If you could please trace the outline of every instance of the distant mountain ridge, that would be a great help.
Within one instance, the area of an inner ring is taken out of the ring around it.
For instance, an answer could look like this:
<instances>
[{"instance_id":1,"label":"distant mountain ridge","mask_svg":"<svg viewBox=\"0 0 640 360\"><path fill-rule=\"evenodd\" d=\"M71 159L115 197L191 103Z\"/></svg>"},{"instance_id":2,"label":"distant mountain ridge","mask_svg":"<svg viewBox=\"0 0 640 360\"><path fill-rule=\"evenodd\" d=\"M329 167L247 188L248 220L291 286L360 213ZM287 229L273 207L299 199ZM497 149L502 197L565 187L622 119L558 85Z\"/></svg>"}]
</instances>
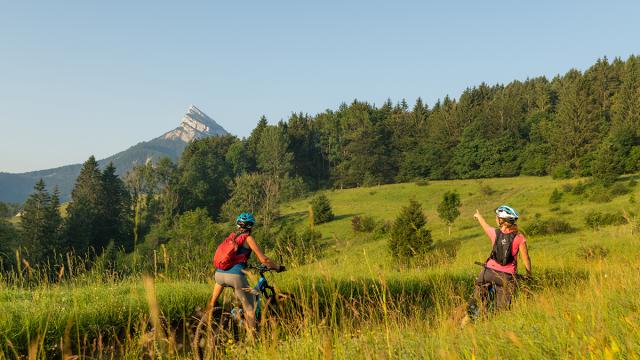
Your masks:
<instances>
[{"instance_id":1,"label":"distant mountain ridge","mask_svg":"<svg viewBox=\"0 0 640 360\"><path fill-rule=\"evenodd\" d=\"M191 105L183 117L179 126L172 130L147 142L141 142L123 151L98 161L99 165L103 168L112 161L119 175L125 174L136 165L140 165L150 161L156 161L163 157L169 157L175 162L189 142L195 139L213 136L228 135L226 130L194 105ZM0 172L0 201L22 203L32 191L35 183L42 177L50 190L58 186L62 201L68 201L76 179L80 171L82 164L74 164L55 168L16 174Z\"/></svg>"}]
</instances>

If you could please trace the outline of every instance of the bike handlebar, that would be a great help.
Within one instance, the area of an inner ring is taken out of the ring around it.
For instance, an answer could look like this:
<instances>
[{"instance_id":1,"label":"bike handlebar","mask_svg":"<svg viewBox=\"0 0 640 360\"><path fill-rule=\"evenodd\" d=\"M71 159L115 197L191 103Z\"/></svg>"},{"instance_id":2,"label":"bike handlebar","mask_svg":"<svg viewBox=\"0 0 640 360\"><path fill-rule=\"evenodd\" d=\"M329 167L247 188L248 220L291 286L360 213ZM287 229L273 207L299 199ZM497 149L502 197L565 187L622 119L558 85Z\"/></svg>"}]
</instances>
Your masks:
<instances>
[{"instance_id":1,"label":"bike handlebar","mask_svg":"<svg viewBox=\"0 0 640 360\"><path fill-rule=\"evenodd\" d=\"M252 265L250 265L249 268L255 269L259 271L261 275L267 272L269 272L274 271L279 273L285 271L286 271L286 267L282 265L281 265L277 268L270 268L267 266L263 264L262 264L258 266Z\"/></svg>"}]
</instances>

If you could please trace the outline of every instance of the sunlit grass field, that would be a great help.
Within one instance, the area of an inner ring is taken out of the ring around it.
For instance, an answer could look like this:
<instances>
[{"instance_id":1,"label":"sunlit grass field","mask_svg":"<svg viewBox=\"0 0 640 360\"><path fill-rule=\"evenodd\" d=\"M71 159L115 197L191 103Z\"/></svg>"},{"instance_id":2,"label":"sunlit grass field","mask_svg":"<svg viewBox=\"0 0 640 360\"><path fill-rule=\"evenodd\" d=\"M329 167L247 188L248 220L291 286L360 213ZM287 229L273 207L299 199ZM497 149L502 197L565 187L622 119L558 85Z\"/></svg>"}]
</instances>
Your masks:
<instances>
[{"instance_id":1,"label":"sunlit grass field","mask_svg":"<svg viewBox=\"0 0 640 360\"><path fill-rule=\"evenodd\" d=\"M221 358L352 359L449 358L453 359L640 358L640 286L639 236L631 223L594 230L585 224L585 215L591 211L611 212L624 211L633 222L640 207L632 198L640 198L638 187L605 203L592 202L584 196L565 192L559 204L548 203L552 190L581 181L533 177L506 179L435 181L420 185L409 183L324 192L330 200L337 219L313 228L322 233L323 255L318 261L269 277L278 290L292 293L299 304L284 321L263 325L257 342L230 342L204 355ZM195 358L188 348L188 333L180 330L198 307L205 307L212 284L164 277L159 273L154 282L155 297L140 278L118 279L102 274L90 274L70 282L14 285L15 281L2 281L0 287L0 339L4 357L12 358L24 353L39 358L65 355L141 358L144 354L152 357ZM535 277L521 288L511 309L460 327L463 308L479 268L473 261L485 261L491 245L471 215L477 208L491 222L493 208L505 202L521 211L523 232L536 217L565 219L577 232L527 237ZM401 267L388 255L386 236L354 232L351 227L352 216L368 216L391 222L410 198L422 203L435 244L446 244L454 251ZM445 191L457 190L462 202L461 213L450 233L435 211ZM282 220L295 223L299 229L309 226L309 198L281 205ZM151 325L156 304L163 320L164 338ZM605 255L586 257L584 248L606 249Z\"/></svg>"}]
</instances>

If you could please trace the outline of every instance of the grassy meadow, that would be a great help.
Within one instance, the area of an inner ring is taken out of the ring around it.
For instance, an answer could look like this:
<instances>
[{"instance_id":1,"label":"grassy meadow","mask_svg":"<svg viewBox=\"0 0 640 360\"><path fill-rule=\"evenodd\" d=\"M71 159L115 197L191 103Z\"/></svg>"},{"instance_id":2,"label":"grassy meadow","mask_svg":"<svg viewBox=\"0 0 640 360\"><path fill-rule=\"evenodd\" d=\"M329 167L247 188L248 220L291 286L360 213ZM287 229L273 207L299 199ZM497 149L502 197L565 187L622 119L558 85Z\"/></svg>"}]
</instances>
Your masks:
<instances>
[{"instance_id":1,"label":"grassy meadow","mask_svg":"<svg viewBox=\"0 0 640 360\"><path fill-rule=\"evenodd\" d=\"M348 359L394 359L417 358L474 359L504 358L515 359L566 358L640 359L640 274L638 221L640 188L630 176L620 181L629 191L602 202L570 190L582 180L556 180L546 177L522 177L507 179L465 180L397 184L353 189L327 191L336 219L313 227L322 234L323 254L318 260L269 277L278 289L293 294L298 304L279 322L264 322L257 342L229 342L203 354L207 357L219 358ZM139 358L143 357L196 358L190 348L189 324L196 309L204 307L210 295L211 283L164 276L122 278L92 271L65 282L27 280L28 271L20 277L0 280L0 358L70 356L105 358ZM491 222L493 209L504 202L520 210L523 231L540 219L563 219L576 230L570 233L526 234L535 277L521 287L511 309L461 327L460 320L476 274L480 269L473 261L484 261L490 251L490 243L472 216L476 208ZM354 232L350 223L354 216L372 216L378 221L392 221L411 198L421 203L436 246L434 252L407 265L398 265L388 254L386 234ZM446 191L456 190L462 199L461 215L450 230L438 217L436 209ZM281 220L295 223L299 229L309 226L309 198L281 205ZM585 224L585 216L594 210L605 213L623 212L629 220L622 224L594 228ZM564 193L558 203L548 202L554 188ZM211 278L211 268L201 272ZM226 290L227 300L231 300L231 290Z\"/></svg>"}]
</instances>

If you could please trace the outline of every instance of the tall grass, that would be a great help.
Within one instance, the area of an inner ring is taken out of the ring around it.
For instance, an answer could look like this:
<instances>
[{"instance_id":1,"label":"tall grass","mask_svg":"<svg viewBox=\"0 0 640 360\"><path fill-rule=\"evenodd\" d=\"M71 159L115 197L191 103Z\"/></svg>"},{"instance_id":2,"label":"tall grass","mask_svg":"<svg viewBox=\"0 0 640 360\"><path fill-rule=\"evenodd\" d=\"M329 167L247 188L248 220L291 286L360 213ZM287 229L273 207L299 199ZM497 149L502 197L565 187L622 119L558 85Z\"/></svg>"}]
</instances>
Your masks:
<instances>
[{"instance_id":1,"label":"tall grass","mask_svg":"<svg viewBox=\"0 0 640 360\"><path fill-rule=\"evenodd\" d=\"M523 210L523 229L535 213L548 214L548 192L566 182L527 177L515 179L488 179L481 184L474 181L431 182L428 187L405 184L377 187L373 195L370 188L327 193L338 219L315 227L323 233L326 246L323 259L268 278L278 289L292 294L277 317L262 318L257 341L223 341L202 354L212 358L264 358L303 359L506 358L638 358L640 353L640 299L636 294L640 282L639 241L634 223L607 227L596 232L578 223L576 233L530 236L528 240L534 267L534 280L522 285L511 309L461 327L464 307L479 269L472 262L486 258L490 245L470 216L476 207L487 213L495 203L508 202ZM195 358L197 353L191 347L194 322L200 318L211 293L209 253L205 260L175 263L171 251L152 259L139 257L136 262L145 266L120 272L85 258L71 256L63 260L64 272L60 277L60 264L28 269L24 263L0 281L0 358L27 355L34 359L63 356L140 358L144 357ZM387 255L385 238L361 240L362 234L352 232L350 219L359 214L390 221L411 196L423 203L435 239L443 241L441 255L417 261L408 267L398 267ZM434 210L443 192L454 187L462 194L462 215L449 241L446 225L438 220ZM604 205L580 201L580 197L567 194L558 205L571 212L560 217L581 219L591 211L633 211L622 197ZM283 205L284 219L306 226L303 214L306 201ZM606 257L584 258L580 248L602 246L609 250ZM484 185L496 190L489 196L481 190ZM226 308L233 299L230 291L225 292ZM161 257L170 266L154 266Z\"/></svg>"}]
</instances>

